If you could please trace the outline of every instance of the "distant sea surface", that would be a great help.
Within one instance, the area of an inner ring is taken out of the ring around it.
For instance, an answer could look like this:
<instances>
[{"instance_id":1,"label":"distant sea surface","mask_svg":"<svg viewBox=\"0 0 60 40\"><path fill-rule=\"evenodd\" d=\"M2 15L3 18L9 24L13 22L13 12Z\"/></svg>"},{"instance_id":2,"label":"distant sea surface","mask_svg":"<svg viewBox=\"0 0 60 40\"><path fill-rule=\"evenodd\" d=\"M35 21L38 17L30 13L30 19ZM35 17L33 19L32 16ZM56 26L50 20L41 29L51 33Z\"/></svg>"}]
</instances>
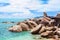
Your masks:
<instances>
[{"instance_id":1,"label":"distant sea surface","mask_svg":"<svg viewBox=\"0 0 60 40\"><path fill-rule=\"evenodd\" d=\"M30 31L16 32L12 32L8 31L8 28L14 25L16 25L16 23L11 23L13 24L9 23L10 24L2 23L3 22L18 22L26 20L24 19L20 19L14 18L16 19L12 18L11 19L5 18L0 18L0 40L41 40L37 38L40 38L40 35L32 35L30 32ZM44 38L44 40L45 40L45 39Z\"/></svg>"}]
</instances>

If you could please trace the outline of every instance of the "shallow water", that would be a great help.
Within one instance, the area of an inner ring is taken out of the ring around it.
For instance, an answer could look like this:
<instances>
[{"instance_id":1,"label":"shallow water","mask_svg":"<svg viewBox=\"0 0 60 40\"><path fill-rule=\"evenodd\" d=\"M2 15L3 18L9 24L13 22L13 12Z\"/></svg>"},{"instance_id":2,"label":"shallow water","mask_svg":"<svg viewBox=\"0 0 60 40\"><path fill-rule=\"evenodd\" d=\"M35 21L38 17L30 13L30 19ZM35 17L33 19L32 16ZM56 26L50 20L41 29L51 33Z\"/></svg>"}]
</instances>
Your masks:
<instances>
[{"instance_id":1,"label":"shallow water","mask_svg":"<svg viewBox=\"0 0 60 40\"><path fill-rule=\"evenodd\" d=\"M13 23L13 24L5 24L5 23L0 23L0 40L42 40L42 39L40 39L40 35L33 35L30 33L30 31L23 31L23 32L10 32L10 31L8 31L8 29L11 26L15 25L16 23ZM1 20L3 22L3 20ZM4 20L5 21L5 20ZM44 40L44 39L43 40Z\"/></svg>"},{"instance_id":2,"label":"shallow water","mask_svg":"<svg viewBox=\"0 0 60 40\"><path fill-rule=\"evenodd\" d=\"M31 32L27 31L19 32L15 33L17 32L12 32L8 31L8 29L11 25L12 27L12 24L8 24L0 23L0 40L35 40L33 37L35 36L29 33ZM14 24L13 23L13 25L14 25Z\"/></svg>"}]
</instances>

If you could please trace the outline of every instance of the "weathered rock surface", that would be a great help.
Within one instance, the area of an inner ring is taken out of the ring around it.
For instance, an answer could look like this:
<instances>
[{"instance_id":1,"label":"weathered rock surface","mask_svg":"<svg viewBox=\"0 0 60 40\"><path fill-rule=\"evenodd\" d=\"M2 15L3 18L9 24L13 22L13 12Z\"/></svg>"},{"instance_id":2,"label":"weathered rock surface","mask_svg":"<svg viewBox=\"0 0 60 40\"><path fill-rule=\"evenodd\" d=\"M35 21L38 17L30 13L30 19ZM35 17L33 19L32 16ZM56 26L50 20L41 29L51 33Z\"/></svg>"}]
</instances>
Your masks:
<instances>
[{"instance_id":1,"label":"weathered rock surface","mask_svg":"<svg viewBox=\"0 0 60 40\"><path fill-rule=\"evenodd\" d=\"M23 31L27 31L30 30L28 25L24 23L20 23L20 25Z\"/></svg>"},{"instance_id":2,"label":"weathered rock surface","mask_svg":"<svg viewBox=\"0 0 60 40\"><path fill-rule=\"evenodd\" d=\"M31 30L31 33L34 34L40 34L42 36L40 37L53 38L57 40L60 38L60 14L59 14L55 17L51 17L46 14L46 12L44 12L44 16L41 18L35 18L37 19L33 18L28 20L26 20L22 22L17 23L17 25L10 28L9 27L9 31L18 32L24 31L28 31Z\"/></svg>"},{"instance_id":3,"label":"weathered rock surface","mask_svg":"<svg viewBox=\"0 0 60 40\"><path fill-rule=\"evenodd\" d=\"M60 18L57 17L51 18L49 16L47 16L47 14L44 12L44 17L41 19L40 24L43 24L43 26L40 27L39 26L36 26L35 28L32 29L33 31L31 33L35 34L36 33L36 34L40 34L41 35L41 37L45 37L45 38L55 38L57 40L60 38L60 27L59 27L60 26L60 23L59 20ZM39 27L40 29L37 28ZM36 29L37 29L37 30ZM39 30L39 31L38 31Z\"/></svg>"},{"instance_id":4,"label":"weathered rock surface","mask_svg":"<svg viewBox=\"0 0 60 40\"><path fill-rule=\"evenodd\" d=\"M9 31L16 32L21 32L22 30L22 29L20 25L16 25L8 29Z\"/></svg>"},{"instance_id":5,"label":"weathered rock surface","mask_svg":"<svg viewBox=\"0 0 60 40\"><path fill-rule=\"evenodd\" d=\"M34 29L33 28L37 26L37 23L33 21L27 21L30 27L30 28Z\"/></svg>"},{"instance_id":6,"label":"weathered rock surface","mask_svg":"<svg viewBox=\"0 0 60 40\"><path fill-rule=\"evenodd\" d=\"M41 33L46 31L45 28L45 26L41 26L43 27L39 30L39 34L41 34Z\"/></svg>"},{"instance_id":7,"label":"weathered rock surface","mask_svg":"<svg viewBox=\"0 0 60 40\"><path fill-rule=\"evenodd\" d=\"M39 25L32 29L31 32L33 34L38 34L39 30L42 28L42 24L39 24Z\"/></svg>"}]
</instances>

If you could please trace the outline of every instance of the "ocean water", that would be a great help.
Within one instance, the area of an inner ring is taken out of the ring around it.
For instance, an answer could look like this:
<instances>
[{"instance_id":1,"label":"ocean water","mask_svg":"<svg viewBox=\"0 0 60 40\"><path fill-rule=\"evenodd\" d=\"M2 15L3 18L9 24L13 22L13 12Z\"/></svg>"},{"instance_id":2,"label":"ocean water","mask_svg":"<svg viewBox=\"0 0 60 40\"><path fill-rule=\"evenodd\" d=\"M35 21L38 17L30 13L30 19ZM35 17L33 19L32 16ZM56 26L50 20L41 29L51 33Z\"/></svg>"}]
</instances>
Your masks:
<instances>
[{"instance_id":1,"label":"ocean water","mask_svg":"<svg viewBox=\"0 0 60 40\"><path fill-rule=\"evenodd\" d=\"M26 19L7 19L3 18L5 19L1 18L0 19L0 40L37 40L34 38L38 35L32 35L30 32L30 31L16 32L12 32L8 31L8 28L11 26L16 25L16 23L11 23L13 24L9 23L10 24L2 23L3 22L7 22L5 21L9 22L13 22L11 21L16 22L24 21ZM37 38L38 38L38 37L37 36Z\"/></svg>"}]
</instances>

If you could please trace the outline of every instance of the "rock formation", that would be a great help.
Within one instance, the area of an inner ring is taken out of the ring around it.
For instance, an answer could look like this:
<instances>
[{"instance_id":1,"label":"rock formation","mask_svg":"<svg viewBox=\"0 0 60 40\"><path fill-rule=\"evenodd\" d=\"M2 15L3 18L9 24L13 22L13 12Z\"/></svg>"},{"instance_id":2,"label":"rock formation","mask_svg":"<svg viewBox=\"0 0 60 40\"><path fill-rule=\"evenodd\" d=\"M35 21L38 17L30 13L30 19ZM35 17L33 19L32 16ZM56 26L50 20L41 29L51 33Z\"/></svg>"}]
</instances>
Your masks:
<instances>
[{"instance_id":1,"label":"rock formation","mask_svg":"<svg viewBox=\"0 0 60 40\"><path fill-rule=\"evenodd\" d=\"M44 12L44 16L41 18L35 18L26 20L22 22L18 22L17 25L10 28L9 27L9 31L18 32L24 31L28 31L31 30L31 33L34 34L40 34L42 36L40 37L51 38L59 39L60 37L60 14L59 14L55 17L51 17L46 14L46 12Z\"/></svg>"},{"instance_id":2,"label":"rock formation","mask_svg":"<svg viewBox=\"0 0 60 40\"><path fill-rule=\"evenodd\" d=\"M17 25L10 28L9 27L9 31L15 32L19 32L21 31L17 31L15 30L22 29L22 31L30 31L28 30L32 29L37 26L37 25L38 24L33 21L29 20L29 21L18 22ZM19 25L19 26L18 27L18 25ZM22 28L19 28L20 27Z\"/></svg>"},{"instance_id":3,"label":"rock formation","mask_svg":"<svg viewBox=\"0 0 60 40\"><path fill-rule=\"evenodd\" d=\"M44 13L44 17L47 17L47 13L45 11Z\"/></svg>"},{"instance_id":4,"label":"rock formation","mask_svg":"<svg viewBox=\"0 0 60 40\"><path fill-rule=\"evenodd\" d=\"M45 38L55 38L57 40L60 38L60 27L58 27L58 24L60 24L60 22L59 22L60 20L57 19L60 19L60 18L57 17L51 18L49 16L46 16L47 14L44 13L45 16L41 20L40 24L31 30L31 32L32 34L40 34L41 35L41 37L45 37ZM39 25L41 25L40 27ZM56 24L57 23L57 24ZM41 24L42 24L42 25ZM55 24L56 24L56 25ZM39 27L39 28L38 28Z\"/></svg>"}]
</instances>

